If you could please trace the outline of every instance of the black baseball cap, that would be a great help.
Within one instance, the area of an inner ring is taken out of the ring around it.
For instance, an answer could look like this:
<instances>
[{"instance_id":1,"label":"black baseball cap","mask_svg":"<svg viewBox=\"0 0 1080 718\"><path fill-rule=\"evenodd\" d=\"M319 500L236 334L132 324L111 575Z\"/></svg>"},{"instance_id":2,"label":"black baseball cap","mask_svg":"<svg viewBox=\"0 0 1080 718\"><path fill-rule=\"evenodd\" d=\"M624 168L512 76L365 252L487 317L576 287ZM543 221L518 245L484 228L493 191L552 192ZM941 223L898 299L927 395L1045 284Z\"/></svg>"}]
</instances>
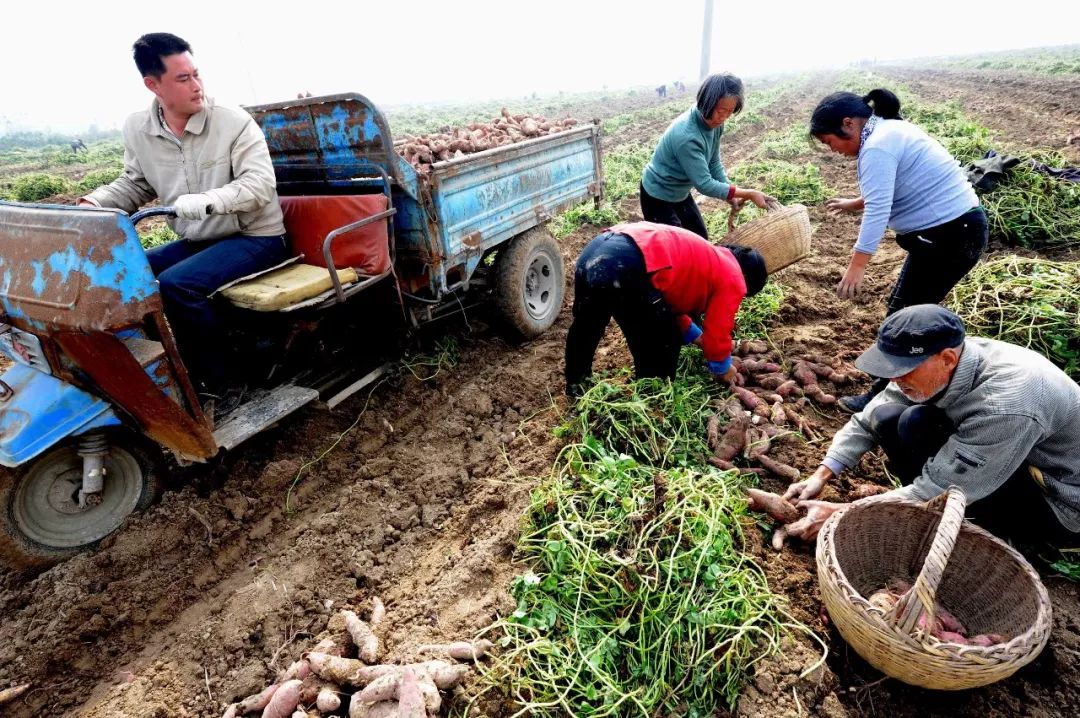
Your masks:
<instances>
[{"instance_id":1,"label":"black baseball cap","mask_svg":"<svg viewBox=\"0 0 1080 718\"><path fill-rule=\"evenodd\" d=\"M954 313L937 304L922 304L904 308L887 317L880 327L876 344L861 355L855 362L856 367L872 376L891 379L909 373L930 357L947 348L956 347L963 342L966 332L961 319Z\"/></svg>"}]
</instances>

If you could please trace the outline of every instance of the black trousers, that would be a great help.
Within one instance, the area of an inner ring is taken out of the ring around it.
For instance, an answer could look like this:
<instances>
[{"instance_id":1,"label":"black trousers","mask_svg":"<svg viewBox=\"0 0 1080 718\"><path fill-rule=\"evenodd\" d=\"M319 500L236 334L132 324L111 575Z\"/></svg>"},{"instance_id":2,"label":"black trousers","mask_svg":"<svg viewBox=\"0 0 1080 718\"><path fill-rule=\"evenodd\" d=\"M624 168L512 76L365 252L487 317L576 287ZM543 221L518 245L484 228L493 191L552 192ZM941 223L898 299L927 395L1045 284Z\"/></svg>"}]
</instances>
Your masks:
<instances>
[{"instance_id":1,"label":"black trousers","mask_svg":"<svg viewBox=\"0 0 1080 718\"><path fill-rule=\"evenodd\" d=\"M954 220L922 231L896 236L897 243L909 253L887 303L887 316L905 307L920 304L938 304L944 299L952 289L978 262L988 242L988 224L985 212L980 206Z\"/></svg>"},{"instance_id":2,"label":"black trousers","mask_svg":"<svg viewBox=\"0 0 1080 718\"><path fill-rule=\"evenodd\" d=\"M675 203L662 200L649 195L642 183L639 188L639 195L643 218L647 221L666 225L682 227L708 240L709 236L701 212L690 194L683 201Z\"/></svg>"},{"instance_id":3,"label":"black trousers","mask_svg":"<svg viewBox=\"0 0 1080 718\"><path fill-rule=\"evenodd\" d=\"M1060 522L1044 496L1041 488L1032 477L1024 463L1007 481L990 495L967 506L967 517L995 535L1028 544L1048 541L1058 546L1077 545L1080 537L1066 529ZM955 428L942 410L934 406L917 404L912 406L888 402L876 408L870 418L870 427L888 458L890 469L904 485L910 485L920 473L926 461L934 456L955 432Z\"/></svg>"},{"instance_id":4,"label":"black trousers","mask_svg":"<svg viewBox=\"0 0 1080 718\"><path fill-rule=\"evenodd\" d=\"M592 371L593 357L610 321L613 317L623 331L633 358L636 377L674 377L683 338L676 317L646 273L644 257L632 239L622 234L604 233L590 241L577 261L574 280L575 293L572 323L568 332L565 353L566 392L572 396L579 394Z\"/></svg>"}]
</instances>

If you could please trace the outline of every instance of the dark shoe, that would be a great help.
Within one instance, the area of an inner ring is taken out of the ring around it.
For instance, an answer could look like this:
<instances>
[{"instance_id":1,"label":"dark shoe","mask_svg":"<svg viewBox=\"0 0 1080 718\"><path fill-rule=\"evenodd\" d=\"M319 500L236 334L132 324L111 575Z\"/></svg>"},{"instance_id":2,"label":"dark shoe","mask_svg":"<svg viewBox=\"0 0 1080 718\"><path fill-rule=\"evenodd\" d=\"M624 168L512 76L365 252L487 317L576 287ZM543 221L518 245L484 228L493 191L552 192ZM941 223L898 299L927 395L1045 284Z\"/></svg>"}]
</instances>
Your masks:
<instances>
[{"instance_id":1,"label":"dark shoe","mask_svg":"<svg viewBox=\"0 0 1080 718\"><path fill-rule=\"evenodd\" d=\"M876 395L876 392L867 392L863 394L841 397L838 402L839 407L844 411L848 413L855 414L860 412L864 409Z\"/></svg>"}]
</instances>

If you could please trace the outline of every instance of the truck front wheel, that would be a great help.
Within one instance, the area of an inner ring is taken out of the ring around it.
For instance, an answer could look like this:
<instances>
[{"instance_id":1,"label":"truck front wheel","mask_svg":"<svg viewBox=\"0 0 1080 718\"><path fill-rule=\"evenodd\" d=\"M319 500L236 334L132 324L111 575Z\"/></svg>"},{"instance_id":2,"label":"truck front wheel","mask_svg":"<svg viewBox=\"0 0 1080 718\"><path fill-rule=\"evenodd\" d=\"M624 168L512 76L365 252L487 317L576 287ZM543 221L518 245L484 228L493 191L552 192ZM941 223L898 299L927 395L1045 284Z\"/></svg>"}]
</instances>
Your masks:
<instances>
[{"instance_id":1,"label":"truck front wheel","mask_svg":"<svg viewBox=\"0 0 1080 718\"><path fill-rule=\"evenodd\" d=\"M495 303L510 329L521 338L530 339L540 335L554 323L560 311L564 293L565 279L564 265L559 246L545 229L538 227L517 236L498 252L495 269Z\"/></svg>"},{"instance_id":2,"label":"truck front wheel","mask_svg":"<svg viewBox=\"0 0 1080 718\"><path fill-rule=\"evenodd\" d=\"M160 468L153 454L132 442L110 443L104 462L106 471L103 490L80 507L78 497L82 482L83 460L73 443L52 448L28 464L0 478L0 561L14 569L43 569L93 546L117 530L131 513L148 507L161 494Z\"/></svg>"}]
</instances>

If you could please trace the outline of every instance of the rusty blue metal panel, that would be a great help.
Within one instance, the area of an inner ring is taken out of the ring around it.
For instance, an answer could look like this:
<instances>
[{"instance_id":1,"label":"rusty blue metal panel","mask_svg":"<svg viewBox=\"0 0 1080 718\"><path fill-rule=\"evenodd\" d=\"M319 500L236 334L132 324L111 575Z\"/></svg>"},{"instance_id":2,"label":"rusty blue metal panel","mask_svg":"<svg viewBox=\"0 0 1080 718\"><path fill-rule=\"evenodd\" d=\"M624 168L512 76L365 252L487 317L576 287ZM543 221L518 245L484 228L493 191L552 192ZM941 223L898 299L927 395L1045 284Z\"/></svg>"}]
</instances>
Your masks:
<instances>
[{"instance_id":1,"label":"rusty blue metal panel","mask_svg":"<svg viewBox=\"0 0 1080 718\"><path fill-rule=\"evenodd\" d=\"M107 330L133 324L151 311L161 310L161 303L158 287L134 227L126 215L118 211L55 205L31 205L0 201L0 310L10 323L29 330L41 332L57 327L84 330Z\"/></svg>"},{"instance_id":2,"label":"rusty blue metal panel","mask_svg":"<svg viewBox=\"0 0 1080 718\"><path fill-rule=\"evenodd\" d=\"M0 378L12 391L0 405L0 464L9 467L19 466L68 436L81 433L93 428L121 424L108 403L59 379L20 364L13 364Z\"/></svg>"},{"instance_id":3,"label":"rusty blue metal panel","mask_svg":"<svg viewBox=\"0 0 1080 718\"><path fill-rule=\"evenodd\" d=\"M447 267L465 264L467 273L471 273L483 252L549 219L557 213L599 193L596 143L598 130L590 126L500 148L435 165L432 176L433 186L432 197Z\"/></svg>"}]
</instances>

